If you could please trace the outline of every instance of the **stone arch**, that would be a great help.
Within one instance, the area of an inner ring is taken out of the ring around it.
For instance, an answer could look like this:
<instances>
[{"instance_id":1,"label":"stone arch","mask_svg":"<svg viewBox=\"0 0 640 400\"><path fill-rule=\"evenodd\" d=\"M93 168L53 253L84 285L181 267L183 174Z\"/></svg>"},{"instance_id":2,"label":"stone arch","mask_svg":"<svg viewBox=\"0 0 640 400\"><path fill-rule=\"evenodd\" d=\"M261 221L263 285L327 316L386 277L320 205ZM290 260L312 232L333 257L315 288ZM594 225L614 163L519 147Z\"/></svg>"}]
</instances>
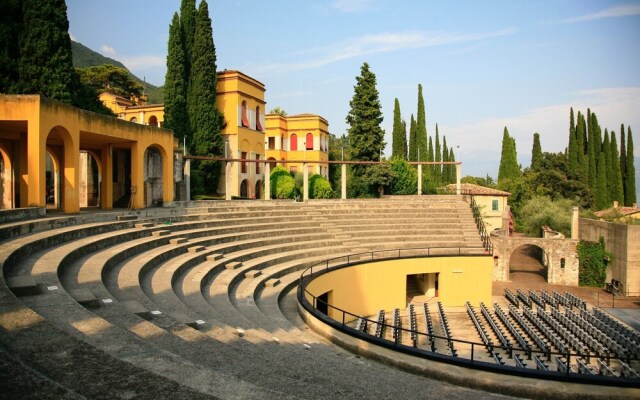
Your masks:
<instances>
[{"instance_id":1,"label":"stone arch","mask_svg":"<svg viewBox=\"0 0 640 400\"><path fill-rule=\"evenodd\" d=\"M56 153L60 160L59 169L60 184L59 185L60 191L57 203L58 208L62 208L66 211L77 209L79 203L78 194L79 196L78 176L79 147L68 130L64 127L60 125L56 125L49 130L46 140L46 146L52 153Z\"/></svg>"},{"instance_id":2,"label":"stone arch","mask_svg":"<svg viewBox=\"0 0 640 400\"><path fill-rule=\"evenodd\" d=\"M156 145L151 145L146 148L144 154L144 168L143 172L144 180L144 186L142 195L144 200L145 207L158 206L163 203L163 163L166 156L163 147Z\"/></svg>"},{"instance_id":3,"label":"stone arch","mask_svg":"<svg viewBox=\"0 0 640 400\"><path fill-rule=\"evenodd\" d=\"M240 185L240 197L247 198L248 198L250 194L249 191L249 183L248 179L246 179L242 181Z\"/></svg>"},{"instance_id":4,"label":"stone arch","mask_svg":"<svg viewBox=\"0 0 640 400\"><path fill-rule=\"evenodd\" d=\"M79 193L80 207L100 207L100 196L102 172L102 167L101 158L93 150L81 150L79 156Z\"/></svg>"},{"instance_id":5,"label":"stone arch","mask_svg":"<svg viewBox=\"0 0 640 400\"><path fill-rule=\"evenodd\" d=\"M261 199L262 197L263 188L263 184L261 180L258 180L255 185L254 198L257 199Z\"/></svg>"},{"instance_id":6,"label":"stone arch","mask_svg":"<svg viewBox=\"0 0 640 400\"><path fill-rule=\"evenodd\" d=\"M61 194L60 181L61 161L60 156L57 151L47 146L45 166L45 206L56 209L60 208L60 202Z\"/></svg>"},{"instance_id":7,"label":"stone arch","mask_svg":"<svg viewBox=\"0 0 640 400\"><path fill-rule=\"evenodd\" d=\"M524 281L528 282L543 281L548 281L547 271L548 263L548 256L544 249L537 244L531 244L523 243L513 248L508 256L509 281Z\"/></svg>"}]
</instances>

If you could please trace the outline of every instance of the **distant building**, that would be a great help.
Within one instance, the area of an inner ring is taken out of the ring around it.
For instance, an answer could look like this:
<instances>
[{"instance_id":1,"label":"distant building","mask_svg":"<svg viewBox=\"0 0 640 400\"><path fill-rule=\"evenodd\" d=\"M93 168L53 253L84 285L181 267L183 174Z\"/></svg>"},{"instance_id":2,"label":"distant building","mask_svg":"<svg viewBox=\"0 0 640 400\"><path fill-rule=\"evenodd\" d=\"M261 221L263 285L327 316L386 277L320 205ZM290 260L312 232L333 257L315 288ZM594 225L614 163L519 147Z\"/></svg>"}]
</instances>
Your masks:
<instances>
[{"instance_id":1,"label":"distant building","mask_svg":"<svg viewBox=\"0 0 640 400\"><path fill-rule=\"evenodd\" d=\"M107 92L99 94L99 98L107 108L109 108L119 118L131 122L158 127L163 127L164 123L164 104L135 105L133 101Z\"/></svg>"},{"instance_id":2,"label":"distant building","mask_svg":"<svg viewBox=\"0 0 640 400\"><path fill-rule=\"evenodd\" d=\"M620 207L618 201L614 201L612 207L607 209L595 212L595 215L599 218L611 220L618 222L624 222L631 219L640 220L640 209L636 203L631 207L626 207L624 206Z\"/></svg>"},{"instance_id":3,"label":"distant building","mask_svg":"<svg viewBox=\"0 0 640 400\"><path fill-rule=\"evenodd\" d=\"M478 185L467 183L461 183L461 193L464 195L473 195L481 213L487 233L503 227L503 218L511 218L506 213L508 213L507 202L511 193ZM446 188L451 191L456 191L456 184L449 184Z\"/></svg>"}]
</instances>

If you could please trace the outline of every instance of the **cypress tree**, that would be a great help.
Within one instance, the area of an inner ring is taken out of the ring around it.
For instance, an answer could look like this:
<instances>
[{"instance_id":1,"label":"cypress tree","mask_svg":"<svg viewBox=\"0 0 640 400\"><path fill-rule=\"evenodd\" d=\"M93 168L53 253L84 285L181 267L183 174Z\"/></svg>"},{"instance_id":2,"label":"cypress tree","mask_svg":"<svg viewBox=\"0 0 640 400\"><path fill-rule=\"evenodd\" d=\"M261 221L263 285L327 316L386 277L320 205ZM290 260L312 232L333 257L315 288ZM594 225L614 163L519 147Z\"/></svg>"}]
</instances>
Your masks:
<instances>
[{"instance_id":1,"label":"cypress tree","mask_svg":"<svg viewBox=\"0 0 640 400\"><path fill-rule=\"evenodd\" d=\"M407 160L408 158L408 153L407 132L407 126L406 122L403 118L402 121L402 136L404 140L401 142L403 145L402 154L404 154L404 159Z\"/></svg>"},{"instance_id":2,"label":"cypress tree","mask_svg":"<svg viewBox=\"0 0 640 400\"><path fill-rule=\"evenodd\" d=\"M3 9L0 15L0 93L18 93L19 89L18 85L19 81L19 77L18 62L20 53L19 42L19 36L22 29L22 12L20 0L7 0L3 2Z\"/></svg>"},{"instance_id":3,"label":"cypress tree","mask_svg":"<svg viewBox=\"0 0 640 400\"><path fill-rule=\"evenodd\" d=\"M595 209L600 210L607 208L609 204L607 189L607 181L605 161L604 152L600 151L598 156L597 169L597 181L595 189Z\"/></svg>"},{"instance_id":4,"label":"cypress tree","mask_svg":"<svg viewBox=\"0 0 640 400\"><path fill-rule=\"evenodd\" d=\"M417 152L417 139L416 122L413 114L411 114L410 122L409 135L409 161L418 161Z\"/></svg>"},{"instance_id":5,"label":"cypress tree","mask_svg":"<svg viewBox=\"0 0 640 400\"><path fill-rule=\"evenodd\" d=\"M434 161L434 150L432 137L428 137L428 156L427 161L432 162ZM433 165L429 165L427 169L427 174L430 178L430 179L434 180L434 167Z\"/></svg>"},{"instance_id":6,"label":"cypress tree","mask_svg":"<svg viewBox=\"0 0 640 400\"><path fill-rule=\"evenodd\" d=\"M393 129L392 138L392 158L396 158L406 160L406 131L403 124L401 117L399 100L395 98L394 109Z\"/></svg>"},{"instance_id":7,"label":"cypress tree","mask_svg":"<svg viewBox=\"0 0 640 400\"><path fill-rule=\"evenodd\" d=\"M186 55L185 55L180 24L180 19L177 13L175 13L169 31L167 62L167 71L165 76L164 95L165 100L164 107L164 119L165 127L173 130L175 136L182 145L183 138L187 137L190 145L192 140L189 136L189 119L187 111L187 76L185 70Z\"/></svg>"},{"instance_id":8,"label":"cypress tree","mask_svg":"<svg viewBox=\"0 0 640 400\"><path fill-rule=\"evenodd\" d=\"M542 161L542 151L540 141L540 136L538 132L534 133L534 138L532 151L531 168L533 171L537 171L541 169Z\"/></svg>"},{"instance_id":9,"label":"cypress tree","mask_svg":"<svg viewBox=\"0 0 640 400\"><path fill-rule=\"evenodd\" d=\"M570 111L569 143L568 146L568 162L569 176L577 180L578 174L578 141L577 141L575 124L573 107Z\"/></svg>"},{"instance_id":10,"label":"cypress tree","mask_svg":"<svg viewBox=\"0 0 640 400\"><path fill-rule=\"evenodd\" d=\"M627 152L625 142L625 131L624 124L621 124L620 138L621 142L620 155L620 165L621 175L623 186L623 193L626 193L624 188L626 184L627 164L626 160ZM627 197L623 194L623 198L627 199L625 198ZM623 203L624 205L624 200Z\"/></svg>"},{"instance_id":11,"label":"cypress tree","mask_svg":"<svg viewBox=\"0 0 640 400\"><path fill-rule=\"evenodd\" d=\"M191 148L193 154L204 156L222 156L224 143L220 134L224 121L223 116L217 107L216 98L217 77L216 68L216 58L211 21L206 0L201 0L196 17L196 27L191 60L192 70L192 88L189 99L189 111L190 125L193 131L193 135ZM209 192L216 191L219 172L219 168L216 162L208 161L199 162L198 168Z\"/></svg>"},{"instance_id":12,"label":"cypress tree","mask_svg":"<svg viewBox=\"0 0 640 400\"><path fill-rule=\"evenodd\" d=\"M422 91L422 86L420 83L418 86L418 104L416 128L417 141L417 145L419 154L421 160L428 160L428 144L426 122L426 117L425 108Z\"/></svg>"},{"instance_id":13,"label":"cypress tree","mask_svg":"<svg viewBox=\"0 0 640 400\"><path fill-rule=\"evenodd\" d=\"M625 200L625 206L631 206L637 202L635 179L634 152L634 148L632 134L630 126L627 126L627 144L626 167L626 182L624 186Z\"/></svg>"},{"instance_id":14,"label":"cypress tree","mask_svg":"<svg viewBox=\"0 0 640 400\"><path fill-rule=\"evenodd\" d=\"M579 179L583 184L588 185L589 178L588 169L588 161L586 156L587 152L586 123L584 117L584 115L579 112L578 113L576 128L577 161L577 174Z\"/></svg>"},{"instance_id":15,"label":"cypress tree","mask_svg":"<svg viewBox=\"0 0 640 400\"><path fill-rule=\"evenodd\" d=\"M457 179L456 174L456 166L452 164L453 165L449 165L449 183L455 183ZM449 150L449 161L453 162L457 161L456 160L454 153L453 147L452 146Z\"/></svg>"},{"instance_id":16,"label":"cypress tree","mask_svg":"<svg viewBox=\"0 0 640 400\"><path fill-rule=\"evenodd\" d=\"M611 153L610 159L611 165L610 172L611 170L611 176L609 177L609 181L612 182L611 197L610 201L618 201L619 205L624 205L624 194L622 178L620 167L619 155L618 151L616 138L615 134L612 130L611 135L610 151Z\"/></svg>"},{"instance_id":17,"label":"cypress tree","mask_svg":"<svg viewBox=\"0 0 640 400\"><path fill-rule=\"evenodd\" d=\"M182 0L180 10L180 28L182 37L181 40L183 47L184 53L186 57L184 67L186 77L191 76L191 56L195 38L196 22L196 17L197 13L195 0Z\"/></svg>"},{"instance_id":18,"label":"cypress tree","mask_svg":"<svg viewBox=\"0 0 640 400\"><path fill-rule=\"evenodd\" d=\"M362 64L360 76L356 77L357 84L354 87L354 94L350 104L351 108L346 118L346 122L351 126L348 130L349 141L351 148L351 156L353 160L364 161L379 161L380 152L384 145L384 132L380 125L383 119L379 95L376 85L376 76L370 69L368 63ZM356 165L353 171L359 176L363 169Z\"/></svg>"},{"instance_id":19,"label":"cypress tree","mask_svg":"<svg viewBox=\"0 0 640 400\"><path fill-rule=\"evenodd\" d=\"M593 126L593 121L591 120L588 125L588 130L589 134L588 141L588 151L587 155L588 167L588 184L591 189L594 190L596 189L597 181L597 159L596 144L599 149L600 145L596 143ZM589 112L589 118L591 115Z\"/></svg>"},{"instance_id":20,"label":"cypress tree","mask_svg":"<svg viewBox=\"0 0 640 400\"><path fill-rule=\"evenodd\" d=\"M24 93L38 93L51 99L75 105L79 80L72 63L71 41L68 33L69 23L67 17L67 8L64 0L23 0L23 30L20 42L20 54L18 62L18 68L21 86L20 91Z\"/></svg>"},{"instance_id":21,"label":"cypress tree","mask_svg":"<svg viewBox=\"0 0 640 400\"><path fill-rule=\"evenodd\" d=\"M442 183L444 184L448 184L450 180L450 172L449 165L443 165L442 172ZM449 160L449 151L447 147L446 138L443 134L442 155L442 161L444 162L448 162Z\"/></svg>"},{"instance_id":22,"label":"cypress tree","mask_svg":"<svg viewBox=\"0 0 640 400\"><path fill-rule=\"evenodd\" d=\"M506 125L503 134L501 157L500 165L499 168L498 183L506 179L514 179L520 176L521 171L517 161L517 157L515 141L509 134Z\"/></svg>"},{"instance_id":23,"label":"cypress tree","mask_svg":"<svg viewBox=\"0 0 640 400\"><path fill-rule=\"evenodd\" d=\"M611 161L611 156L610 141L609 136L608 129L605 128L605 132L602 147L602 151L604 154L604 167L606 172L607 182L606 180L607 196L607 200L609 203L613 200L612 195L613 197L614 183L612 178Z\"/></svg>"},{"instance_id":24,"label":"cypress tree","mask_svg":"<svg viewBox=\"0 0 640 400\"><path fill-rule=\"evenodd\" d=\"M440 143L438 125L436 122L435 135L435 150L434 161L438 162L442 161L442 151ZM442 166L438 164L434 166L434 172L435 170L434 177L436 182L441 183L443 182L442 175Z\"/></svg>"}]
</instances>

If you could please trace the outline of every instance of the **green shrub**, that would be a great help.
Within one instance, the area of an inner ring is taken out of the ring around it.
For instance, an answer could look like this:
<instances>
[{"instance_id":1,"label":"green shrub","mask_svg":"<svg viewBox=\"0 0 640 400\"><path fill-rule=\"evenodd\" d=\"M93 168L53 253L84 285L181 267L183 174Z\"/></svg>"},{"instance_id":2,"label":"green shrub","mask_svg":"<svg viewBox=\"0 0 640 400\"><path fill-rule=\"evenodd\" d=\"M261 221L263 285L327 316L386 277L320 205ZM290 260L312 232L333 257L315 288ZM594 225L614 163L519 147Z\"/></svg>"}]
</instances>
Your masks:
<instances>
[{"instance_id":1,"label":"green shrub","mask_svg":"<svg viewBox=\"0 0 640 400\"><path fill-rule=\"evenodd\" d=\"M555 231L562 233L569 238L571 234L571 219L573 202L566 199L561 199L554 201L548 197L542 196L536 196L525 202L521 212L521 220L524 233L528 236L539 237L541 234L541 227L546 225Z\"/></svg>"},{"instance_id":2,"label":"green shrub","mask_svg":"<svg viewBox=\"0 0 640 400\"><path fill-rule=\"evenodd\" d=\"M325 199L333 197L333 192L330 183L324 178L318 174L313 174L309 179L309 194L311 198L316 199Z\"/></svg>"},{"instance_id":3,"label":"green shrub","mask_svg":"<svg viewBox=\"0 0 640 400\"><path fill-rule=\"evenodd\" d=\"M272 198L294 198L292 197L278 197L278 185L282 186L284 183L281 182L291 180L293 183L293 179L290 174L288 170L281 166L277 166L271 173L270 178L270 190ZM283 191L281 187L281 194L287 191ZM284 184L286 186L288 184ZM295 184L294 187L295 190Z\"/></svg>"},{"instance_id":4,"label":"green shrub","mask_svg":"<svg viewBox=\"0 0 640 400\"><path fill-rule=\"evenodd\" d=\"M277 199L293 199L297 195L297 191L294 180L294 179L289 175L279 177L277 182L275 191L275 195Z\"/></svg>"},{"instance_id":5,"label":"green shrub","mask_svg":"<svg viewBox=\"0 0 640 400\"><path fill-rule=\"evenodd\" d=\"M398 195L411 195L417 193L417 170L406 161L401 159L394 159L390 161L392 170L398 177L391 183L391 194Z\"/></svg>"}]
</instances>

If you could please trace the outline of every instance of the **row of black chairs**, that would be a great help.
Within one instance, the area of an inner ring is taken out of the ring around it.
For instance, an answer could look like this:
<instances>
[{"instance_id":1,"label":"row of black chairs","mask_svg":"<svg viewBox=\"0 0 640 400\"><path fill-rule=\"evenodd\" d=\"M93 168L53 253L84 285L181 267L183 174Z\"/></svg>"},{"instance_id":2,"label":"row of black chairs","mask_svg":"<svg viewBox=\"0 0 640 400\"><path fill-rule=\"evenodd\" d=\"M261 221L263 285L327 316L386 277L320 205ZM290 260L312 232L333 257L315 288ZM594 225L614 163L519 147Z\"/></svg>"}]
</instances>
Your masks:
<instances>
[{"instance_id":1,"label":"row of black chairs","mask_svg":"<svg viewBox=\"0 0 640 400\"><path fill-rule=\"evenodd\" d=\"M532 322L536 329L540 332L562 353L568 352L568 347L566 343L546 324L530 309L524 308L523 312L527 319ZM517 310L512 310L512 313L518 315ZM538 314L539 315L545 312L543 312Z\"/></svg>"},{"instance_id":2,"label":"row of black chairs","mask_svg":"<svg viewBox=\"0 0 640 400\"><path fill-rule=\"evenodd\" d=\"M447 344L452 356L457 357L457 351L453 343L452 338L450 327L441 302L439 300L437 304L438 307L438 311L441 327L447 339Z\"/></svg>"},{"instance_id":3,"label":"row of black chairs","mask_svg":"<svg viewBox=\"0 0 640 400\"><path fill-rule=\"evenodd\" d=\"M384 336L385 326L385 311L383 310L379 310L377 315L376 318L376 324L374 334L377 337L381 338Z\"/></svg>"},{"instance_id":4,"label":"row of black chairs","mask_svg":"<svg viewBox=\"0 0 640 400\"><path fill-rule=\"evenodd\" d=\"M522 303L526 305L527 307L532 308L532 302L530 298L522 290L518 288L516 290L518 297L518 299L522 301Z\"/></svg>"},{"instance_id":5,"label":"row of black chairs","mask_svg":"<svg viewBox=\"0 0 640 400\"><path fill-rule=\"evenodd\" d=\"M586 302L582 299L569 292L565 291L565 297L568 298L572 306L574 306L581 310L586 310L587 308L586 306Z\"/></svg>"},{"instance_id":6,"label":"row of black chairs","mask_svg":"<svg viewBox=\"0 0 640 400\"><path fill-rule=\"evenodd\" d=\"M368 333L367 321L365 318L359 317L356 324L356 330Z\"/></svg>"},{"instance_id":7,"label":"row of black chairs","mask_svg":"<svg viewBox=\"0 0 640 400\"><path fill-rule=\"evenodd\" d=\"M608 324L602 320L597 318L595 312L600 310L594 309L594 313L590 313L585 310L581 310L580 317L585 321L593 326L594 330L598 330L614 344L609 344L609 348L620 357L624 357L625 354L630 357L640 357L640 349L636 342L632 341L628 336L626 336L618 329L614 326Z\"/></svg>"},{"instance_id":8,"label":"row of black chairs","mask_svg":"<svg viewBox=\"0 0 640 400\"><path fill-rule=\"evenodd\" d=\"M541 310L537 312L537 316L547 324L564 339L565 343L569 344L573 348L580 354L584 354L588 355L589 351L588 347L577 337L573 334L563 325L550 314ZM560 351L564 353L566 351Z\"/></svg>"},{"instance_id":9,"label":"row of black chairs","mask_svg":"<svg viewBox=\"0 0 640 400\"><path fill-rule=\"evenodd\" d=\"M549 293L544 290L541 290L541 296L545 303L550 305L551 308L558 308L558 301Z\"/></svg>"},{"instance_id":10,"label":"row of black chairs","mask_svg":"<svg viewBox=\"0 0 640 400\"><path fill-rule=\"evenodd\" d=\"M495 313L509 331L516 341L522 348L526 349L530 349L530 345L522 335L518 329L511 323L506 314L500 307L496 302L494 308ZM515 307L511 304L508 306L515 309Z\"/></svg>"},{"instance_id":11,"label":"row of black chairs","mask_svg":"<svg viewBox=\"0 0 640 400\"><path fill-rule=\"evenodd\" d=\"M402 322L400 315L400 310L396 307L393 312L392 319L392 336L394 340L396 343L401 342Z\"/></svg>"},{"instance_id":12,"label":"row of black chairs","mask_svg":"<svg viewBox=\"0 0 640 400\"><path fill-rule=\"evenodd\" d=\"M423 305L425 322L427 328L427 332L429 336L430 343L430 347L431 351L435 352L436 350L434 334L434 329L432 320L428 304L424 303Z\"/></svg>"},{"instance_id":13,"label":"row of black chairs","mask_svg":"<svg viewBox=\"0 0 640 400\"><path fill-rule=\"evenodd\" d=\"M593 334L586 331L572 320L566 314L562 314L559 310L553 308L551 315L567 329L578 339L583 343L585 343L588 347L587 351L591 350L597 355L601 357L609 356L609 351ZM567 313L574 312L570 309L567 309Z\"/></svg>"},{"instance_id":14,"label":"row of black chairs","mask_svg":"<svg viewBox=\"0 0 640 400\"><path fill-rule=\"evenodd\" d=\"M511 342L504 333L501 327L494 320L492 315L489 310L484 303L480 303L481 312L484 317L491 327L495 335L498 339L503 347L507 348L511 348Z\"/></svg>"},{"instance_id":15,"label":"row of black chairs","mask_svg":"<svg viewBox=\"0 0 640 400\"><path fill-rule=\"evenodd\" d=\"M417 318L415 310L415 306L411 303L409 306L409 318L411 334L411 338L413 345L413 347L417 347L418 337L417 330L418 332Z\"/></svg>"},{"instance_id":16,"label":"row of black chairs","mask_svg":"<svg viewBox=\"0 0 640 400\"><path fill-rule=\"evenodd\" d=\"M529 290L529 298L536 304L539 309L546 310L546 303L544 299L539 295L535 292L531 290Z\"/></svg>"},{"instance_id":17,"label":"row of black chairs","mask_svg":"<svg viewBox=\"0 0 640 400\"><path fill-rule=\"evenodd\" d=\"M512 292L511 292L509 288L505 288L505 296L514 306L518 308L519 306L519 301L516 295Z\"/></svg>"},{"instance_id":18,"label":"row of black chairs","mask_svg":"<svg viewBox=\"0 0 640 400\"><path fill-rule=\"evenodd\" d=\"M542 352L546 355L550 355L550 350L548 345L546 341L541 338L536 331L518 311L516 308L510 305L509 307L509 311L512 317L520 326L528 336L535 344L541 352ZM532 314L532 310L529 308L524 308L525 315L529 315Z\"/></svg>"},{"instance_id":19,"label":"row of black chairs","mask_svg":"<svg viewBox=\"0 0 640 400\"><path fill-rule=\"evenodd\" d=\"M620 333L624 336L629 338L629 339L637 344L640 343L640 333L627 327L616 320L600 309L594 308L593 311L594 315L600 320L611 326Z\"/></svg>"},{"instance_id":20,"label":"row of black chairs","mask_svg":"<svg viewBox=\"0 0 640 400\"><path fill-rule=\"evenodd\" d=\"M494 351L494 344L486 330L483 324L478 317L473 306L467 300L466 305L467 311L484 345L488 352L494 359L498 364L503 365L505 364L500 354Z\"/></svg>"}]
</instances>

